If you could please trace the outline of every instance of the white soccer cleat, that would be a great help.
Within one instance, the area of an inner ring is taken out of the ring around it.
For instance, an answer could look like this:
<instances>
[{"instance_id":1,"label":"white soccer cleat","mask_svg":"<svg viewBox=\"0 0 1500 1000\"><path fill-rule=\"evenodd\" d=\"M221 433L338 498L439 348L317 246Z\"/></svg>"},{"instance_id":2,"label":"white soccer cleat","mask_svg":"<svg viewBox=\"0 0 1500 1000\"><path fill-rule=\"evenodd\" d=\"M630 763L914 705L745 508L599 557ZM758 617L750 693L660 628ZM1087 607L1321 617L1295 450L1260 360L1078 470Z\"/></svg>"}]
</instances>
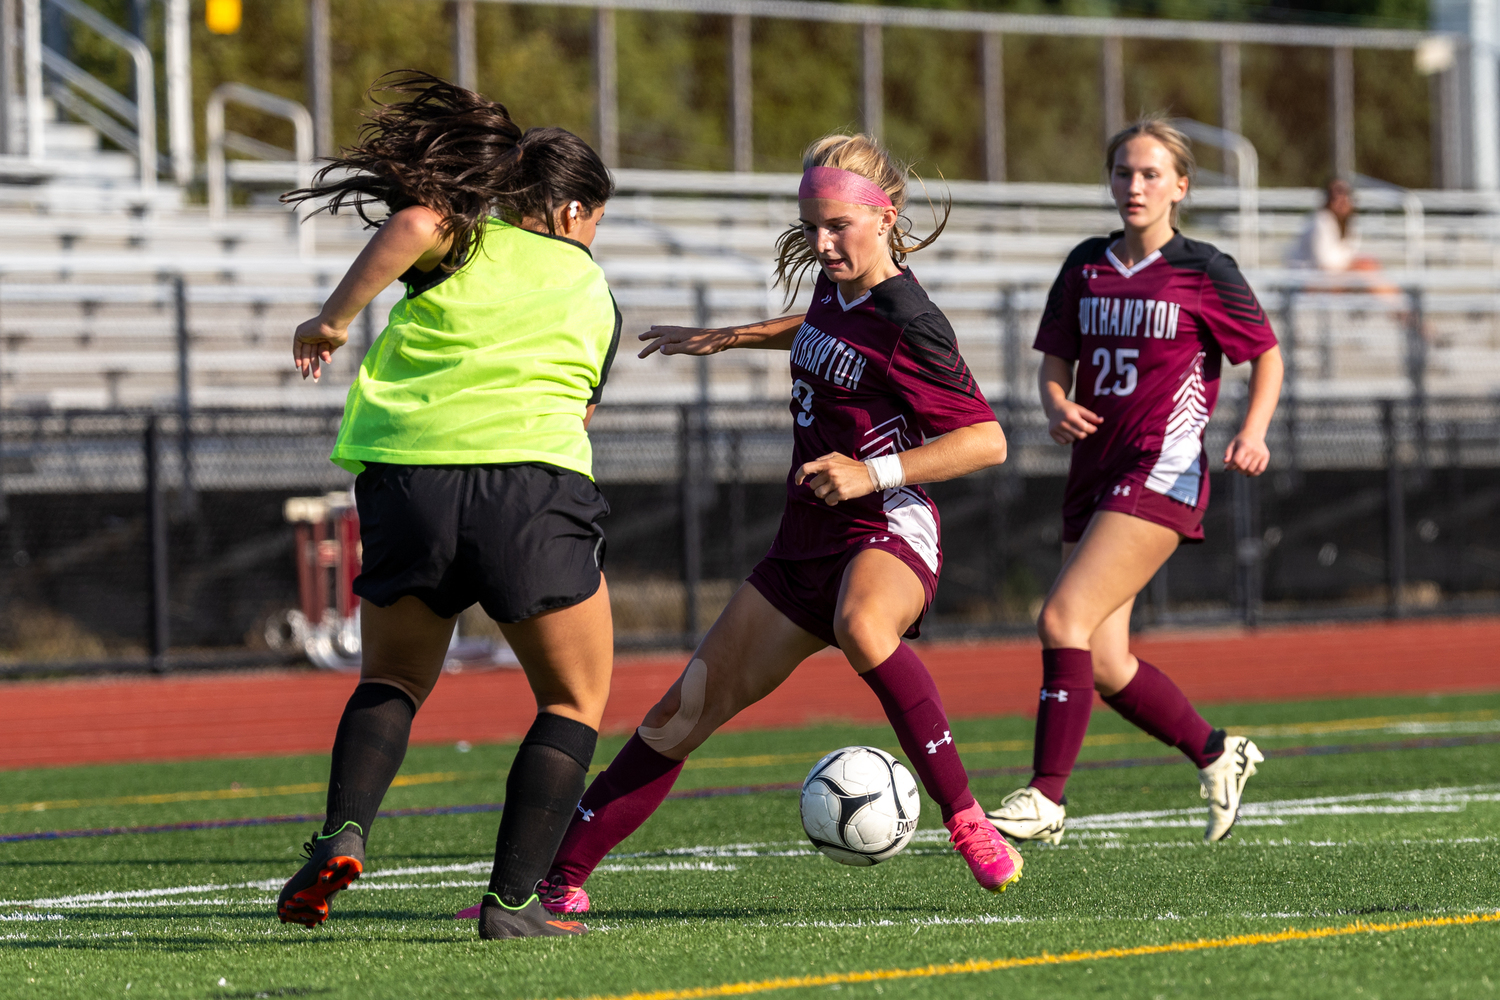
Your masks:
<instances>
[{"instance_id":1,"label":"white soccer cleat","mask_svg":"<svg viewBox=\"0 0 1500 1000\"><path fill-rule=\"evenodd\" d=\"M1210 818L1205 833L1205 841L1213 843L1227 838L1238 817L1244 788L1247 779L1256 773L1256 764L1265 760L1264 755L1249 738L1238 736L1225 737L1223 753L1218 759L1199 771L1200 795L1209 801Z\"/></svg>"},{"instance_id":2,"label":"white soccer cleat","mask_svg":"<svg viewBox=\"0 0 1500 1000\"><path fill-rule=\"evenodd\" d=\"M1015 841L1041 840L1055 845L1060 844L1065 830L1066 811L1064 806L1053 802L1034 788L1027 786L1011 793L1003 799L998 809L986 812L986 816L1001 833Z\"/></svg>"}]
</instances>

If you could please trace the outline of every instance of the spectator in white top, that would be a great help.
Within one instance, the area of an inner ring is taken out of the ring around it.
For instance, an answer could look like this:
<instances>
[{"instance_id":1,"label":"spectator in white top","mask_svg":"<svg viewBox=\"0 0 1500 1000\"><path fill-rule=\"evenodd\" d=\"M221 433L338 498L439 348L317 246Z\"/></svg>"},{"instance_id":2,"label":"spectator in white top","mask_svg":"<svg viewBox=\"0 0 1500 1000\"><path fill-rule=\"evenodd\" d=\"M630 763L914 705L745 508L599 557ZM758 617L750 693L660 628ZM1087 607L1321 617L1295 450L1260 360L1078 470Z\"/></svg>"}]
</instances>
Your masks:
<instances>
[{"instance_id":1,"label":"spectator in white top","mask_svg":"<svg viewBox=\"0 0 1500 1000\"><path fill-rule=\"evenodd\" d=\"M1356 270L1378 270L1378 264L1371 258L1358 256L1359 238L1354 225L1355 210L1352 186L1345 180L1336 177L1327 184L1325 206L1310 216L1292 256L1292 266L1317 269L1324 272L1339 273Z\"/></svg>"}]
</instances>

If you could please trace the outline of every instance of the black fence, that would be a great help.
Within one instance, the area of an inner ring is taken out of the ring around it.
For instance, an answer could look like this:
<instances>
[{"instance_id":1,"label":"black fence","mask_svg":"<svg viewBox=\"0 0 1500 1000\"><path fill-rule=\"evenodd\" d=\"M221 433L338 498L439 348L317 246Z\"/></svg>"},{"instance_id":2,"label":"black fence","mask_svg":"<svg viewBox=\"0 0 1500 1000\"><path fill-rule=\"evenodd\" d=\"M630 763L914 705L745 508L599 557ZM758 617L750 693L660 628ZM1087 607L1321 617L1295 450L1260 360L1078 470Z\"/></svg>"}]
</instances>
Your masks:
<instances>
[{"instance_id":1,"label":"black fence","mask_svg":"<svg viewBox=\"0 0 1500 1000\"><path fill-rule=\"evenodd\" d=\"M282 662L295 655L274 643L275 625L299 602L293 529L282 513L287 498L348 489L352 477L327 461L339 418L336 411L2 413L0 425L0 673ZM1500 402L1493 400L1284 402L1271 432L1272 468L1258 480L1214 472L1206 544L1181 547L1137 602L1137 626L1500 612ZM607 558L618 636L623 647L681 647L702 633L769 544L778 526L790 450L790 415L781 403L601 407L592 430L597 477L611 503ZM1026 633L1059 566L1059 512L1069 452L1051 443L1037 408L996 411L1011 440L1011 458L1003 467L929 488L942 513L945 563L941 586L923 631L932 638ZM1214 466L1237 425L1236 403L1226 399L1209 428L1208 453Z\"/></svg>"}]
</instances>

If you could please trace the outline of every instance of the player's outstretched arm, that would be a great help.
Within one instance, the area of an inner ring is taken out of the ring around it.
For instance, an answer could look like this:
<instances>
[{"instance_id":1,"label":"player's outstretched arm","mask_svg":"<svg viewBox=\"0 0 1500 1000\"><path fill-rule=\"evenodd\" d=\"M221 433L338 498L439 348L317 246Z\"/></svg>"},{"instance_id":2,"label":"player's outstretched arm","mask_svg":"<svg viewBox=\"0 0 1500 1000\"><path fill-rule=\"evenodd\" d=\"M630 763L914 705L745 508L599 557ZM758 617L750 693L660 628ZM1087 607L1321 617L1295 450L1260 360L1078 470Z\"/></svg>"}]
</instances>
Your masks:
<instances>
[{"instance_id":1,"label":"player's outstretched arm","mask_svg":"<svg viewBox=\"0 0 1500 1000\"><path fill-rule=\"evenodd\" d=\"M385 288L413 265L428 270L441 264L451 245L451 238L440 234L441 215L423 206L414 206L399 211L383 224L356 259L317 316L299 325L294 333L294 365L305 379L310 376L316 381L321 375L321 365L331 362L332 353L347 342L349 324Z\"/></svg>"},{"instance_id":2,"label":"player's outstretched arm","mask_svg":"<svg viewBox=\"0 0 1500 1000\"><path fill-rule=\"evenodd\" d=\"M1097 414L1069 399L1074 377L1074 363L1064 358L1044 353L1038 376L1042 406L1048 418L1049 434L1058 444L1069 445L1093 433L1103 421Z\"/></svg>"},{"instance_id":3,"label":"player's outstretched arm","mask_svg":"<svg viewBox=\"0 0 1500 1000\"><path fill-rule=\"evenodd\" d=\"M1269 462L1269 450L1265 442L1265 436L1279 399L1283 375L1283 360L1278 346L1274 346L1252 360L1248 391L1249 397L1245 420L1239 432L1227 446L1224 458L1226 471L1237 471L1249 476L1258 476L1264 472Z\"/></svg>"},{"instance_id":4,"label":"player's outstretched arm","mask_svg":"<svg viewBox=\"0 0 1500 1000\"><path fill-rule=\"evenodd\" d=\"M998 422L991 421L958 428L918 447L890 456L883 456L875 461L888 461L893 458L899 463L901 483L931 483L957 478L1004 462L1007 455L1006 439ZM875 492L877 487L870 468L866 463L838 453L831 453L801 466L795 476L796 485L807 483L817 497L831 506L842 500L854 499Z\"/></svg>"},{"instance_id":5,"label":"player's outstretched arm","mask_svg":"<svg viewBox=\"0 0 1500 1000\"><path fill-rule=\"evenodd\" d=\"M735 327L708 329L667 326L654 326L639 336L638 340L651 342L638 353L641 359L659 351L662 355L710 355L734 348L749 348L790 350L797 331L806 314L798 314Z\"/></svg>"}]
</instances>

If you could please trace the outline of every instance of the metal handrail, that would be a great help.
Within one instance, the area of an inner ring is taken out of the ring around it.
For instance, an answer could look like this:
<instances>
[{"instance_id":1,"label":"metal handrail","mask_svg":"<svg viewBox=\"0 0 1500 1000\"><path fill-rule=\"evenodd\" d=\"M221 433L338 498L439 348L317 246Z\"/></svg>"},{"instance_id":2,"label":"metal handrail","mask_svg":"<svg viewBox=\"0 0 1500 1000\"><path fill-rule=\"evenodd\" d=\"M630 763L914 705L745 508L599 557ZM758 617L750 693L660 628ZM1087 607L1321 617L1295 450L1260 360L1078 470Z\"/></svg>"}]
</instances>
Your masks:
<instances>
[{"instance_id":1,"label":"metal handrail","mask_svg":"<svg viewBox=\"0 0 1500 1000\"><path fill-rule=\"evenodd\" d=\"M207 183L210 220L222 223L227 212L228 196L228 171L225 153L227 137L224 115L225 106L231 101L292 122L295 132L294 158L296 165L298 188L311 186L313 162L313 121L306 107L295 101L238 83L227 83L219 86L210 94L206 109L207 161ZM309 212L305 203L297 208L299 247L299 255L305 257L312 253L312 224L308 217ZM242 152L251 147L247 145L239 147Z\"/></svg>"},{"instance_id":2,"label":"metal handrail","mask_svg":"<svg viewBox=\"0 0 1500 1000\"><path fill-rule=\"evenodd\" d=\"M41 159L43 151L40 71L45 68L71 87L89 95L112 112L135 126L135 151L139 165L140 185L144 193L156 188L157 156L154 65L151 53L147 45L80 0L25 0L28 125L33 147L29 152L33 159ZM64 13L92 29L104 39L127 53L134 63L135 100L133 104L61 55L42 44L40 34L40 9L43 2L52 4ZM32 79L34 63L36 79Z\"/></svg>"},{"instance_id":3,"label":"metal handrail","mask_svg":"<svg viewBox=\"0 0 1500 1000\"><path fill-rule=\"evenodd\" d=\"M1172 124L1194 141L1217 147L1234 156L1238 175L1239 207L1239 263L1246 268L1257 268L1259 264L1258 156L1254 147L1243 135L1190 119L1181 118L1173 120Z\"/></svg>"},{"instance_id":4,"label":"metal handrail","mask_svg":"<svg viewBox=\"0 0 1500 1000\"><path fill-rule=\"evenodd\" d=\"M1021 14L795 0L485 0L497 3L722 15L744 15L758 18L864 24L952 31L1085 37L1119 37L1298 46L1413 49L1432 37L1461 39L1450 33L1415 30L1156 19Z\"/></svg>"}]
</instances>

